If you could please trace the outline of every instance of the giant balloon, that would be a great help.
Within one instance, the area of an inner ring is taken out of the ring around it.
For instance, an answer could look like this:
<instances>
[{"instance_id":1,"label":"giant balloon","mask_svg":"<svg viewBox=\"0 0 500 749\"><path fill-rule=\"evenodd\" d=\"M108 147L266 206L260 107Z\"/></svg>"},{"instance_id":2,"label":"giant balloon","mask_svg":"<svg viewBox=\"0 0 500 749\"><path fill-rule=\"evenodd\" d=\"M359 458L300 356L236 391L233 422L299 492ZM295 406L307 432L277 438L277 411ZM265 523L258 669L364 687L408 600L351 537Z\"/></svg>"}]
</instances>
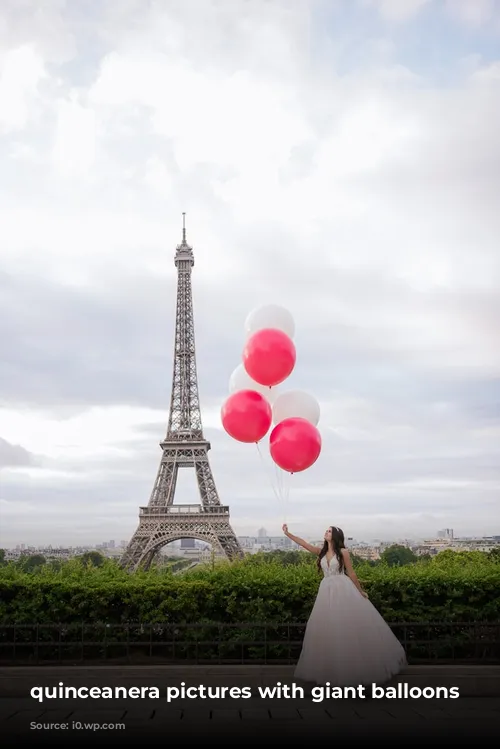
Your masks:
<instances>
[{"instance_id":1,"label":"giant balloon","mask_svg":"<svg viewBox=\"0 0 500 749\"><path fill-rule=\"evenodd\" d=\"M270 328L280 330L293 339L295 332L295 322L290 312L286 309L278 305L270 304L254 309L247 317L245 323L245 332L248 337L263 329Z\"/></svg>"},{"instance_id":2,"label":"giant balloon","mask_svg":"<svg viewBox=\"0 0 500 749\"><path fill-rule=\"evenodd\" d=\"M314 425L302 418L289 418L276 425L270 435L270 451L273 461L283 470L289 473L298 473L311 467L317 460L321 452L322 442L320 433Z\"/></svg>"},{"instance_id":3,"label":"giant balloon","mask_svg":"<svg viewBox=\"0 0 500 749\"><path fill-rule=\"evenodd\" d=\"M242 390L254 390L262 394L272 405L279 391L275 388L271 388L268 386L262 385L251 378L241 363L233 372L230 378L229 385L229 392L232 393Z\"/></svg>"},{"instance_id":4,"label":"giant balloon","mask_svg":"<svg viewBox=\"0 0 500 749\"><path fill-rule=\"evenodd\" d=\"M281 383L289 376L295 367L296 359L296 351L294 343L289 336L280 330L267 328L254 333L247 341L243 353L243 363L246 371L252 379L261 384L272 387Z\"/></svg>"},{"instance_id":5,"label":"giant balloon","mask_svg":"<svg viewBox=\"0 0 500 749\"><path fill-rule=\"evenodd\" d=\"M299 417L305 419L315 426L319 423L320 417L320 407L318 401L313 396L306 392L298 390L284 392L278 395L274 401L273 406L273 420L276 425L287 418Z\"/></svg>"},{"instance_id":6,"label":"giant balloon","mask_svg":"<svg viewBox=\"0 0 500 749\"><path fill-rule=\"evenodd\" d=\"M267 434L272 422L272 410L268 401L258 392L251 390L242 390L232 394L223 405L221 411L221 421L226 432L235 440L246 443L257 443Z\"/></svg>"}]
</instances>

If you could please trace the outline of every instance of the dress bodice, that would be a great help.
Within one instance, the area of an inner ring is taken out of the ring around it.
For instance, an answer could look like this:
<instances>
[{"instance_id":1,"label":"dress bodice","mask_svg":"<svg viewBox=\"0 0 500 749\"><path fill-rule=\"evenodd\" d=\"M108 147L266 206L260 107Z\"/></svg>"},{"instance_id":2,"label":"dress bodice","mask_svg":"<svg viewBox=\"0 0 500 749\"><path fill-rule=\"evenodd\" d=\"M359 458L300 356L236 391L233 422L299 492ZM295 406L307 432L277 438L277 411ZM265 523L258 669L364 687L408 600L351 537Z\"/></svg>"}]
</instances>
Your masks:
<instances>
[{"instance_id":1,"label":"dress bodice","mask_svg":"<svg viewBox=\"0 0 500 749\"><path fill-rule=\"evenodd\" d=\"M328 562L325 555L321 560L321 567L325 578L326 577L337 576L341 574L339 567L339 563L337 557L335 556Z\"/></svg>"}]
</instances>

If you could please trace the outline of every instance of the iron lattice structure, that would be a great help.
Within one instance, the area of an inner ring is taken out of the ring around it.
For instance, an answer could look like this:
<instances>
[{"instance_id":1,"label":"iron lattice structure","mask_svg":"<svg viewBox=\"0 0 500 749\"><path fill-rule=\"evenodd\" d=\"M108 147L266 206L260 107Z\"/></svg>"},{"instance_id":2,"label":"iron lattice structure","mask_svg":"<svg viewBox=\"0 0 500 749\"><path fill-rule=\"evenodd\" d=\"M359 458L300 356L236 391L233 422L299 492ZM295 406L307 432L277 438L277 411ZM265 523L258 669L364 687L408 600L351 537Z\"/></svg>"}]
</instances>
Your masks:
<instances>
[{"instance_id":1,"label":"iron lattice structure","mask_svg":"<svg viewBox=\"0 0 500 749\"><path fill-rule=\"evenodd\" d=\"M203 434L197 372L191 276L194 262L193 248L187 244L184 219L182 241L176 248L175 263L178 275L173 379L169 417L166 436L161 445L162 457L148 506L140 508L138 527L122 558L122 565L129 569L148 568L163 546L170 542L184 538L193 538L207 542L231 559L243 556L243 552L231 526L229 507L221 504L208 457L211 446ZM195 469L202 504L174 505L178 471L182 468Z\"/></svg>"}]
</instances>

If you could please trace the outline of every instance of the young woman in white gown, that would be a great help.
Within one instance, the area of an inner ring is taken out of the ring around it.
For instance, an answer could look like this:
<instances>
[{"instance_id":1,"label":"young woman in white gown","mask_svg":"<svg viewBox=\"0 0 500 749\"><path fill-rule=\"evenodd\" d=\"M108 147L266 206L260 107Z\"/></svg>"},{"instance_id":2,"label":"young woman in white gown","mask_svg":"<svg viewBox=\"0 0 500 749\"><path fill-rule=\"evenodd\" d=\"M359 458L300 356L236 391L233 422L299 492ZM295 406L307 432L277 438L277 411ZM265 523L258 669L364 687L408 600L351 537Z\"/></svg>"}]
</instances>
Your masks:
<instances>
[{"instance_id":1,"label":"young woman in white gown","mask_svg":"<svg viewBox=\"0 0 500 749\"><path fill-rule=\"evenodd\" d=\"M349 553L345 547L344 535L341 529L333 526L325 532L323 547L317 547L290 533L285 523L283 530L287 537L308 551L317 555L318 570L323 574L314 606L306 627L301 654L296 667L294 679L325 685L327 681L332 686L351 686L375 684L384 684L401 671L407 664L405 651L400 643L361 587L353 568Z\"/></svg>"}]
</instances>

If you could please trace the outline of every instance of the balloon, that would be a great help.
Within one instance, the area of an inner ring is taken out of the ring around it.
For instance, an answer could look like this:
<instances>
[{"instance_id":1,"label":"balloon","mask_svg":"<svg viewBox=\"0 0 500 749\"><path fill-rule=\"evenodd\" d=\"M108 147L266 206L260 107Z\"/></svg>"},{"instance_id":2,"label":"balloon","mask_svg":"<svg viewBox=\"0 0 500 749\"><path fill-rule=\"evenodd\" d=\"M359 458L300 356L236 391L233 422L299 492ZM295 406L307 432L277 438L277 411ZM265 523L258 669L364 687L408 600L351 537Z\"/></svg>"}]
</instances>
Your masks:
<instances>
[{"instance_id":1,"label":"balloon","mask_svg":"<svg viewBox=\"0 0 500 749\"><path fill-rule=\"evenodd\" d=\"M245 323L245 330L247 338L262 329L270 328L279 330L283 332L291 338L293 338L295 333L295 322L290 312L286 309L277 305L267 305L254 309L247 317Z\"/></svg>"},{"instance_id":2,"label":"balloon","mask_svg":"<svg viewBox=\"0 0 500 749\"><path fill-rule=\"evenodd\" d=\"M283 392L278 395L273 404L273 418L275 425L286 419L294 417L300 417L317 426L320 418L320 407L318 401L311 395L305 392L299 390Z\"/></svg>"},{"instance_id":3,"label":"balloon","mask_svg":"<svg viewBox=\"0 0 500 749\"><path fill-rule=\"evenodd\" d=\"M294 344L290 337L278 329L263 329L253 334L246 343L243 354L243 362L245 370L251 378L262 385L272 386L280 384L289 376L295 367L296 359L296 352Z\"/></svg>"},{"instance_id":4,"label":"balloon","mask_svg":"<svg viewBox=\"0 0 500 749\"><path fill-rule=\"evenodd\" d=\"M321 452L322 442L320 433L314 425L302 418L289 418L276 425L270 435L270 449L271 457L278 466L288 473L298 473L311 467L317 460Z\"/></svg>"},{"instance_id":5,"label":"balloon","mask_svg":"<svg viewBox=\"0 0 500 749\"><path fill-rule=\"evenodd\" d=\"M230 393L236 392L242 390L253 390L258 392L263 395L270 404L272 404L279 393L276 388L272 389L268 386L262 385L253 380L246 371L242 363L232 373L229 383L229 389Z\"/></svg>"},{"instance_id":6,"label":"balloon","mask_svg":"<svg viewBox=\"0 0 500 749\"><path fill-rule=\"evenodd\" d=\"M221 418L224 429L235 440L246 443L257 443L265 436L271 426L272 418L272 410L270 404L260 393L250 390L243 390L234 393L227 399L221 410Z\"/></svg>"}]
</instances>

